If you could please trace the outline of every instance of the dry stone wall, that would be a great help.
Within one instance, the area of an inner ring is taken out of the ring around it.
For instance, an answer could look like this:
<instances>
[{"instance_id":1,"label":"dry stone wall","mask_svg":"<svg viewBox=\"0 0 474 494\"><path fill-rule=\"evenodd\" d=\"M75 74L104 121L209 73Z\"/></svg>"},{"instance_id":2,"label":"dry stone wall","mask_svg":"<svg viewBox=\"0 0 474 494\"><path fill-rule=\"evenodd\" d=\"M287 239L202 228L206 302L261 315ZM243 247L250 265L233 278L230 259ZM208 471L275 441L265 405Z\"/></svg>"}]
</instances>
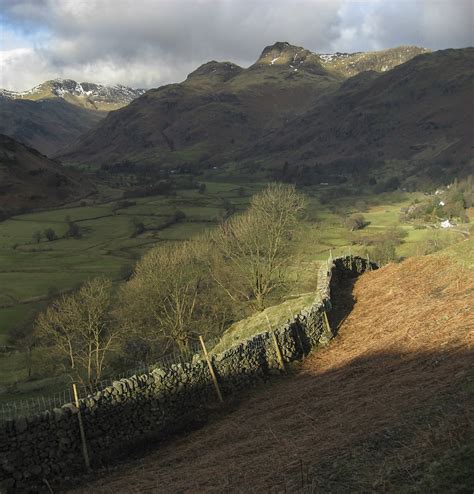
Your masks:
<instances>
[{"instance_id":1,"label":"dry stone wall","mask_svg":"<svg viewBox=\"0 0 474 494\"><path fill-rule=\"evenodd\" d=\"M177 432L195 427L206 420L207 407L217 400L207 363L197 355L192 363L172 365L168 368L157 368L146 374L123 379L95 394L81 400L80 407L92 465L99 466L123 456L134 447L159 441ZM0 424L0 493L15 492L48 492L44 478L52 484L67 475L74 475L84 470L78 422L78 409L71 403L62 407L26 418L20 418ZM319 295L315 303L303 310L290 321L274 330L284 361L289 362L298 360L318 346L327 344L334 335L326 325L322 314L331 309L331 296L345 278L354 277L377 266L362 258L349 256L328 261L321 266L318 279ZM210 355L224 397L235 394L252 383L264 381L280 368L272 333L265 331L218 354Z\"/></svg>"}]
</instances>

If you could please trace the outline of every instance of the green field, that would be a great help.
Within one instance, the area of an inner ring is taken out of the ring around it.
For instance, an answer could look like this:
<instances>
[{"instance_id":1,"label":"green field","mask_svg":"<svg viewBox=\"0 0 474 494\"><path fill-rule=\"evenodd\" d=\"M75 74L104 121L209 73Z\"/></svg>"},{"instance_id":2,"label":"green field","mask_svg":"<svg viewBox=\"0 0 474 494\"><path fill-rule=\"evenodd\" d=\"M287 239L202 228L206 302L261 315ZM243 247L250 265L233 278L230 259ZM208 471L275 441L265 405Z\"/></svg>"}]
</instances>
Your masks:
<instances>
[{"instance_id":1,"label":"green field","mask_svg":"<svg viewBox=\"0 0 474 494\"><path fill-rule=\"evenodd\" d=\"M218 223L224 213L223 198L232 201L238 207L244 208L249 196L239 198L235 184L213 183L208 185L205 195L193 190L178 191L177 196L157 196L133 199L136 205L114 211L115 200L104 204L53 210L16 216L0 224L0 345L5 344L7 331L14 326L27 323L53 294L73 289L88 278L102 275L117 280L123 279L130 271L138 257L158 242L184 240ZM68 227L66 217L80 225L81 239L62 239ZM33 238L33 233L52 227L60 239L52 241L42 239L38 244ZM131 222L135 219L141 221L148 230L132 239L133 228ZM184 212L186 217L177 223L166 226L174 216L177 210ZM258 185L247 186L248 195L258 189Z\"/></svg>"},{"instance_id":2,"label":"green field","mask_svg":"<svg viewBox=\"0 0 474 494\"><path fill-rule=\"evenodd\" d=\"M32 324L35 316L58 293L74 289L88 278L101 275L109 277L117 284L129 275L137 259L148 249L160 242L182 241L218 224L230 202L237 212L246 208L252 194L264 187L263 183L253 183L208 181L203 195L194 190L178 190L176 196L157 196L131 199L136 205L116 210L116 199L103 203L32 213L14 217L0 224L0 346L8 343L8 334L11 328ZM316 287L318 265L332 252L333 256L350 252L366 255L368 247L350 245L348 232L333 204L321 204L319 196L327 191L327 187L313 187L305 190L308 197L307 215L295 243L295 250L289 277L291 281L287 291L269 302L276 306L269 309L270 320L286 319L290 310L297 311L312 297ZM430 229L417 229L399 222L400 209L408 205L421 194L394 193L371 197L356 197L366 201L367 207L363 214L369 223L363 231L365 235L379 234L394 226L402 227L408 233L396 252L400 256L416 255L419 248L431 233ZM10 357L0 356L0 386L23 381L26 377L23 358L18 354ZM36 231L52 227L60 238L67 230L66 217L80 225L82 238L74 239L41 240L38 244L32 237ZM344 207L346 214L357 211L352 205L356 199L352 196L337 200L337 207ZM134 237L132 223L134 219L143 222L147 231ZM184 212L185 218L175 223L171 222L178 210ZM462 235L445 232L439 234L461 240ZM281 311L276 307L282 300L286 302ZM244 195L239 190L240 186L244 188Z\"/></svg>"}]
</instances>

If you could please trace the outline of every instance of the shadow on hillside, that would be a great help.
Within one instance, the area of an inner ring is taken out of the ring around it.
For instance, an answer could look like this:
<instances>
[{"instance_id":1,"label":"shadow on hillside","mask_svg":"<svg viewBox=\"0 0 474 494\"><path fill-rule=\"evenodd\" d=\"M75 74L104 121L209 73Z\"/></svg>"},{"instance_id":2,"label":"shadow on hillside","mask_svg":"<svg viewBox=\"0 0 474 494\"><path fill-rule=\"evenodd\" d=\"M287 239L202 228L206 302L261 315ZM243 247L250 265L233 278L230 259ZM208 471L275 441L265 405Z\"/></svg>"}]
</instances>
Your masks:
<instances>
[{"instance_id":1,"label":"shadow on hillside","mask_svg":"<svg viewBox=\"0 0 474 494\"><path fill-rule=\"evenodd\" d=\"M238 397L226 397L227 404L203 428L157 442L140 451L131 452L129 461L97 481L99 485L84 486L80 492L151 492L154 486L166 483L170 492L244 492L252 486L252 492L296 492L305 494L321 492L468 492L474 481L470 466L473 459L473 448L468 445L472 431L470 412L472 383L471 365L474 354L461 348L446 350L418 353L381 352L343 360L328 370L322 370L317 359L305 363L306 372L276 381L272 385L260 386Z\"/></svg>"},{"instance_id":2,"label":"shadow on hillside","mask_svg":"<svg viewBox=\"0 0 474 494\"><path fill-rule=\"evenodd\" d=\"M275 424L274 431L291 430L294 436L304 438L293 441L292 455L301 459L279 470L270 487L278 487L286 492L432 492L469 493L474 485L474 431L472 425L474 405L472 397L474 383L473 352L461 345L427 352L402 353L382 352L361 356L358 349L354 348L354 358L348 356L338 367L336 355L334 365L329 371L321 371L319 362L314 359L314 373L310 362L305 373L295 377L292 387L304 390L304 396L299 397L291 389L274 391L284 396L287 404L291 402L302 423L286 418L279 428L270 415L265 417L266 422ZM290 441L290 436L280 432L279 441ZM271 406L281 410L279 403L275 399ZM307 400L308 396L322 397L318 400ZM274 455L283 453L274 451Z\"/></svg>"}]
</instances>

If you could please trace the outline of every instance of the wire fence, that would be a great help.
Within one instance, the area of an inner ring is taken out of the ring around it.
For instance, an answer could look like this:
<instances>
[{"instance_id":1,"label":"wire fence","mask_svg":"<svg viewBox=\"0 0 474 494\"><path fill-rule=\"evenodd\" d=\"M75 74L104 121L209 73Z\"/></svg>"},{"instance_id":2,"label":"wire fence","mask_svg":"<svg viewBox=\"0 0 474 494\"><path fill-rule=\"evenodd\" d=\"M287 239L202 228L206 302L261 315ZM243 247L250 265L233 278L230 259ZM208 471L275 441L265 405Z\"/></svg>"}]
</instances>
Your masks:
<instances>
[{"instance_id":1,"label":"wire fence","mask_svg":"<svg viewBox=\"0 0 474 494\"><path fill-rule=\"evenodd\" d=\"M204 359L202 347L199 342L190 341L186 351L181 353L169 353L156 360L151 364L129 369L120 373L115 373L91 385L78 384L77 388L79 397L81 399L102 391L109 386L112 386L114 382L137 375L143 375L151 373L154 369L160 369L167 370L178 364L185 365L183 364L192 363L195 359ZM27 417L47 411L51 411L62 406L73 402L74 398L71 385L65 384L63 389L53 393L11 401L0 403L0 422L4 422L10 420L21 417ZM210 352L220 342L220 338L206 339L206 347Z\"/></svg>"}]
</instances>

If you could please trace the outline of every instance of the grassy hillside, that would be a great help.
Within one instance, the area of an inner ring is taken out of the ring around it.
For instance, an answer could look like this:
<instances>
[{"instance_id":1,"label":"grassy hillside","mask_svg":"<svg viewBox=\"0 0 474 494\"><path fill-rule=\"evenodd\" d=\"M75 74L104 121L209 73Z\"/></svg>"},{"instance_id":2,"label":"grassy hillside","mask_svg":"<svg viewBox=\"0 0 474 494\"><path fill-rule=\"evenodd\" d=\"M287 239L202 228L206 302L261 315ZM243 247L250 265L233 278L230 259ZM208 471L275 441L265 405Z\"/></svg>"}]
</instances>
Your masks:
<instances>
[{"instance_id":1,"label":"grassy hillside","mask_svg":"<svg viewBox=\"0 0 474 494\"><path fill-rule=\"evenodd\" d=\"M235 401L228 399L226 408L203 428L177 438L142 457L133 459L108 472L104 471L73 492L109 492L113 490L126 493L152 491L165 483L169 491L230 492L251 489L260 492L469 492L474 480L471 466L474 458L472 420L472 392L474 380L470 342L474 318L472 310L473 276L451 261L440 264L438 258L424 257L390 265L364 275L352 287L349 283L336 300L330 323L339 325L337 338L326 348L311 355L285 379L247 393Z\"/></svg>"},{"instance_id":2,"label":"grassy hillside","mask_svg":"<svg viewBox=\"0 0 474 494\"><path fill-rule=\"evenodd\" d=\"M28 147L0 133L0 204L1 220L15 212L40 208L56 206L88 195L95 190L91 182L77 171L64 168L60 163L49 159L34 149Z\"/></svg>"},{"instance_id":3,"label":"grassy hillside","mask_svg":"<svg viewBox=\"0 0 474 494\"><path fill-rule=\"evenodd\" d=\"M436 253L437 256L443 259L448 257L463 266L472 268L474 265L474 238L471 237L460 242L450 246Z\"/></svg>"}]
</instances>

